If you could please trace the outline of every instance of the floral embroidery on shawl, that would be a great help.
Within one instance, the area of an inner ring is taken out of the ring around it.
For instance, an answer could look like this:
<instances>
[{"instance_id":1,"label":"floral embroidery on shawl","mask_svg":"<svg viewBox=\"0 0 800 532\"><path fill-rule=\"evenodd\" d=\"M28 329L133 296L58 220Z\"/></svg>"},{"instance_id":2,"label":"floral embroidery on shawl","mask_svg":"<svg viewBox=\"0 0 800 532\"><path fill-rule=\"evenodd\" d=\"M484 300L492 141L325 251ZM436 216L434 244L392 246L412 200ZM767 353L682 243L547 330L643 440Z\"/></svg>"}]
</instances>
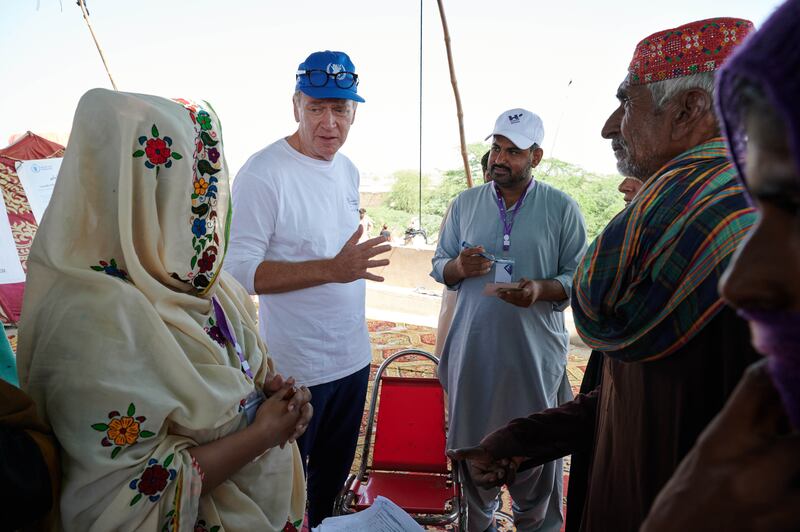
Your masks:
<instances>
[{"instance_id":1,"label":"floral embroidery on shawl","mask_svg":"<svg viewBox=\"0 0 800 532\"><path fill-rule=\"evenodd\" d=\"M99 272L103 272L111 276L116 277L124 281L131 282L126 271L119 268L114 258L109 261L100 260L98 264L100 264L91 266L91 269Z\"/></svg>"},{"instance_id":2,"label":"floral embroidery on shawl","mask_svg":"<svg viewBox=\"0 0 800 532\"><path fill-rule=\"evenodd\" d=\"M146 155L147 159L144 163L147 168L155 168L157 177L161 164L170 169L173 160L178 160L183 159L181 155L171 149L173 141L169 136L159 137L159 132L156 125L153 124L151 130L152 137L142 136L138 137L138 142L145 150L138 149L132 153L133 157L141 157Z\"/></svg>"},{"instance_id":3,"label":"floral embroidery on shawl","mask_svg":"<svg viewBox=\"0 0 800 532\"><path fill-rule=\"evenodd\" d=\"M173 507L166 515L166 520L160 532L176 532L180 530L181 522L180 502L182 497L183 475L183 470L181 470L178 478L175 497L173 501ZM192 460L194 467L195 460L193 456Z\"/></svg>"},{"instance_id":4,"label":"floral embroidery on shawl","mask_svg":"<svg viewBox=\"0 0 800 532\"><path fill-rule=\"evenodd\" d=\"M171 509L166 515L166 520L161 529L161 532L171 532L179 530L179 526L178 519L175 509Z\"/></svg>"},{"instance_id":5,"label":"floral embroidery on shawl","mask_svg":"<svg viewBox=\"0 0 800 532\"><path fill-rule=\"evenodd\" d=\"M288 518L282 532L298 532L303 523L303 519L299 519L299 520L292 522Z\"/></svg>"},{"instance_id":6,"label":"floral embroidery on shawl","mask_svg":"<svg viewBox=\"0 0 800 532\"><path fill-rule=\"evenodd\" d=\"M177 474L176 470L169 467L174 458L174 453L167 456L162 465L156 459L152 458L148 461L148 465L139 478L133 479L129 485L130 489L139 491L132 499L129 505L132 506L139 502L146 495L152 503L159 500L163 491L167 486L168 482L174 480Z\"/></svg>"},{"instance_id":7,"label":"floral embroidery on shawl","mask_svg":"<svg viewBox=\"0 0 800 532\"><path fill-rule=\"evenodd\" d=\"M204 329L208 336L216 343L222 347L225 347L226 340L219 326L215 322L214 318L210 315Z\"/></svg>"},{"instance_id":8,"label":"floral embroidery on shawl","mask_svg":"<svg viewBox=\"0 0 800 532\"><path fill-rule=\"evenodd\" d=\"M125 417L117 411L112 411L108 413L109 423L97 423L90 426L95 430L106 433L100 442L103 447L115 446L111 453L111 458L114 459L124 447L132 445L142 439L153 437L155 433L145 430L141 430L140 424L146 421L146 416L135 416L135 406L132 402L128 407Z\"/></svg>"},{"instance_id":9,"label":"floral embroidery on shawl","mask_svg":"<svg viewBox=\"0 0 800 532\"><path fill-rule=\"evenodd\" d=\"M220 241L217 232L217 186L218 178L214 176L221 170L220 153L216 147L219 143L218 125L209 113L197 104L183 99L174 100L186 108L195 127L196 135L194 145L193 186L191 216L192 245L195 252L190 261L191 270L186 275L188 282L201 291L211 285L215 275L213 268L219 252Z\"/></svg>"},{"instance_id":10,"label":"floral embroidery on shawl","mask_svg":"<svg viewBox=\"0 0 800 532\"><path fill-rule=\"evenodd\" d=\"M196 523L194 528L194 532L217 532L221 529L221 525L214 525L209 528L204 519L199 519Z\"/></svg>"}]
</instances>

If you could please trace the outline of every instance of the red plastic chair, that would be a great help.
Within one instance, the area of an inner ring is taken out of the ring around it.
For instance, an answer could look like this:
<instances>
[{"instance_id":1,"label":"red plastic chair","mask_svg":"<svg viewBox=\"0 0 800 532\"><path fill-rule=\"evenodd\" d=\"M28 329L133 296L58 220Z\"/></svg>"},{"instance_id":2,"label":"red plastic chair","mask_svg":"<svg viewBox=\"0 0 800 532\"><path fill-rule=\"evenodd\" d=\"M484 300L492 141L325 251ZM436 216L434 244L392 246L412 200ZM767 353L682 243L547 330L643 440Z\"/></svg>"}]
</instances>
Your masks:
<instances>
[{"instance_id":1,"label":"red plastic chair","mask_svg":"<svg viewBox=\"0 0 800 532\"><path fill-rule=\"evenodd\" d=\"M446 430L444 396L440 383L434 378L389 377L384 375L385 369L397 359L410 355L424 356L438 366L438 359L429 353L412 348L396 353L383 362L377 371L370 401L363 452L358 474L349 476L336 502L334 515L352 513L368 508L379 494L386 497L409 513L419 524L442 526L452 524L459 530L465 530L465 507L456 468L452 467L446 454ZM370 448L373 431L375 435L372 454Z\"/></svg>"}]
</instances>

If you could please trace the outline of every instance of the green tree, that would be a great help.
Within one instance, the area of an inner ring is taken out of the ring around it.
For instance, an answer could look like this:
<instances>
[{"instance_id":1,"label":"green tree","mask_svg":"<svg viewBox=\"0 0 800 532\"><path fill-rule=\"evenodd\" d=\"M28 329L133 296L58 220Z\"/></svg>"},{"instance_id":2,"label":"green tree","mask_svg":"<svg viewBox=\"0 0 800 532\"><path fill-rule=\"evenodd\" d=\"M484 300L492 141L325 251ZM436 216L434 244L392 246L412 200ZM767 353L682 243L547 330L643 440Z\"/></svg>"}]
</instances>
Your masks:
<instances>
[{"instance_id":1,"label":"green tree","mask_svg":"<svg viewBox=\"0 0 800 532\"><path fill-rule=\"evenodd\" d=\"M414 170L401 170L393 173L394 183L388 197L388 206L393 209L410 213L419 212L420 177L418 172ZM424 206L429 193L430 183L429 176L422 174L422 201Z\"/></svg>"},{"instance_id":2,"label":"green tree","mask_svg":"<svg viewBox=\"0 0 800 532\"><path fill-rule=\"evenodd\" d=\"M428 200L423 207L423 212L436 216L443 217L451 201L461 192L467 188L465 173L462 167L445 171L442 176L442 182L432 191ZM483 184L483 173L480 162L481 157L488 151L489 145L485 143L475 143L467 145L468 157L468 162L470 166L474 187Z\"/></svg>"},{"instance_id":3,"label":"green tree","mask_svg":"<svg viewBox=\"0 0 800 532\"><path fill-rule=\"evenodd\" d=\"M598 235L610 220L614 216L624 208L624 202L622 194L618 192L617 187L622 178L617 175L600 175L589 172L576 165L556 159L545 159L534 171L537 179L546 182L570 195L579 205L586 221L587 235L590 241Z\"/></svg>"},{"instance_id":4,"label":"green tree","mask_svg":"<svg viewBox=\"0 0 800 532\"><path fill-rule=\"evenodd\" d=\"M624 201L617 187L622 178L617 175L601 175L590 172L576 165L556 159L544 159L534 171L535 178L569 194L579 205L586 221L587 235L591 241L599 234L611 218L624 208ZM417 171L403 170L394 173L395 182L383 205L371 209L371 215L377 223L388 223L394 233L405 231L410 221L419 218L419 175ZM466 188L465 173L463 167L444 171L441 182L434 188L430 188L428 176L423 175L422 226L426 231L429 243L436 242L442 219L449 205L456 196ZM468 144L468 161L471 167L475 187L483 183L480 159L489 148L487 143Z\"/></svg>"}]
</instances>

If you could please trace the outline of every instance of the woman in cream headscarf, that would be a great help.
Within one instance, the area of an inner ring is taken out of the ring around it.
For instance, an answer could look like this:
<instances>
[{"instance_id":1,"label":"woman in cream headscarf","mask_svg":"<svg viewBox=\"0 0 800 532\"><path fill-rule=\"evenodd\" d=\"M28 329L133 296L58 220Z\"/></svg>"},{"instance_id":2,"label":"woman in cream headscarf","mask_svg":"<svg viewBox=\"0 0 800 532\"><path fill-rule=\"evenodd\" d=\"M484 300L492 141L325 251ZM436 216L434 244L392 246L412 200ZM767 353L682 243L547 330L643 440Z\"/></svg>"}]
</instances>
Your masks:
<instances>
[{"instance_id":1,"label":"woman in cream headscarf","mask_svg":"<svg viewBox=\"0 0 800 532\"><path fill-rule=\"evenodd\" d=\"M55 191L30 253L18 358L20 380L61 443L63 464L62 519L65 530L189 530L228 531L275 530L299 525L305 504L303 472L294 440L305 429L311 414L307 389L293 394L292 382L273 376L254 322L255 309L242 288L222 270L230 217L228 177L218 120L212 109L188 102L94 89L81 98ZM269 397L257 409L246 406L262 387ZM246 413L256 413L248 426Z\"/></svg>"}]
</instances>

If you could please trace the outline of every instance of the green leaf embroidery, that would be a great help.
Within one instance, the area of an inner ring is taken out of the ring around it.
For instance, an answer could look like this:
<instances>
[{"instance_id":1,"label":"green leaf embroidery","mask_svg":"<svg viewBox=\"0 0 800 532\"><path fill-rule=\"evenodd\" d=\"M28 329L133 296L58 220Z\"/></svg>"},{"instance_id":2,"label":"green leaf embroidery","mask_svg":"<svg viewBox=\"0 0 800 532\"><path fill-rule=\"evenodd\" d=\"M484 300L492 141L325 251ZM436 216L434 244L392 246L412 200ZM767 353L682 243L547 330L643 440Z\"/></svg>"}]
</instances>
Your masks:
<instances>
[{"instance_id":1,"label":"green leaf embroidery","mask_svg":"<svg viewBox=\"0 0 800 532\"><path fill-rule=\"evenodd\" d=\"M300 519L296 521L292 524L296 527L300 527L302 525L303 521L303 519Z\"/></svg>"},{"instance_id":2,"label":"green leaf embroidery","mask_svg":"<svg viewBox=\"0 0 800 532\"><path fill-rule=\"evenodd\" d=\"M150 431L141 431L139 435L140 435L141 438L149 438L155 435L156 434Z\"/></svg>"},{"instance_id":3,"label":"green leaf embroidery","mask_svg":"<svg viewBox=\"0 0 800 532\"><path fill-rule=\"evenodd\" d=\"M116 458L116 457L122 449L122 447L117 447L112 451L111 456L112 459Z\"/></svg>"},{"instance_id":4,"label":"green leaf embroidery","mask_svg":"<svg viewBox=\"0 0 800 532\"><path fill-rule=\"evenodd\" d=\"M92 269L96 271L100 271L100 272L104 271L104 268L100 266L91 266L91 270Z\"/></svg>"},{"instance_id":5,"label":"green leaf embroidery","mask_svg":"<svg viewBox=\"0 0 800 532\"><path fill-rule=\"evenodd\" d=\"M179 153L172 151L171 154L172 158L176 160L179 160L183 158Z\"/></svg>"},{"instance_id":6,"label":"green leaf embroidery","mask_svg":"<svg viewBox=\"0 0 800 532\"><path fill-rule=\"evenodd\" d=\"M137 150L133 153L133 157L141 157L146 153L142 150Z\"/></svg>"},{"instance_id":7,"label":"green leaf embroidery","mask_svg":"<svg viewBox=\"0 0 800 532\"><path fill-rule=\"evenodd\" d=\"M174 525L174 516L175 510L173 509L168 512L165 516L167 518L160 532L170 532L175 529L170 525Z\"/></svg>"},{"instance_id":8,"label":"green leaf embroidery","mask_svg":"<svg viewBox=\"0 0 800 532\"><path fill-rule=\"evenodd\" d=\"M127 411L127 416L132 417L135 413L135 407L133 403L130 403L130 404Z\"/></svg>"},{"instance_id":9,"label":"green leaf embroidery","mask_svg":"<svg viewBox=\"0 0 800 532\"><path fill-rule=\"evenodd\" d=\"M172 454L170 454L166 459L163 464L163 467L166 468L172 463L174 457L174 453Z\"/></svg>"},{"instance_id":10,"label":"green leaf embroidery","mask_svg":"<svg viewBox=\"0 0 800 532\"><path fill-rule=\"evenodd\" d=\"M110 265L115 268L117 268L117 264L115 259L113 258L111 258L110 261Z\"/></svg>"},{"instance_id":11,"label":"green leaf embroidery","mask_svg":"<svg viewBox=\"0 0 800 532\"><path fill-rule=\"evenodd\" d=\"M208 161L204 160L200 160L197 165L198 170L201 174L205 174L214 175L221 170L214 168Z\"/></svg>"},{"instance_id":12,"label":"green leaf embroidery","mask_svg":"<svg viewBox=\"0 0 800 532\"><path fill-rule=\"evenodd\" d=\"M152 125L151 132L153 137L159 137L159 132L155 124Z\"/></svg>"},{"instance_id":13,"label":"green leaf embroidery","mask_svg":"<svg viewBox=\"0 0 800 532\"><path fill-rule=\"evenodd\" d=\"M139 493L132 499L129 506L133 506L134 505L142 498L142 495L143 494Z\"/></svg>"},{"instance_id":14,"label":"green leaf embroidery","mask_svg":"<svg viewBox=\"0 0 800 532\"><path fill-rule=\"evenodd\" d=\"M191 207L191 213L196 214L201 218L205 216L209 212L210 208L209 204L205 203L201 203L195 207Z\"/></svg>"},{"instance_id":15,"label":"green leaf embroidery","mask_svg":"<svg viewBox=\"0 0 800 532\"><path fill-rule=\"evenodd\" d=\"M104 432L108 430L108 425L103 423L92 424L91 426L93 429L99 431Z\"/></svg>"},{"instance_id":16,"label":"green leaf embroidery","mask_svg":"<svg viewBox=\"0 0 800 532\"><path fill-rule=\"evenodd\" d=\"M212 138L207 132L203 131L201 134L201 138L203 142L206 146L210 146L212 147L217 145L218 141L213 140Z\"/></svg>"},{"instance_id":17,"label":"green leaf embroidery","mask_svg":"<svg viewBox=\"0 0 800 532\"><path fill-rule=\"evenodd\" d=\"M191 264L191 268L194 269L196 265L197 261L197 257L195 256L193 256L190 263Z\"/></svg>"},{"instance_id":18,"label":"green leaf embroidery","mask_svg":"<svg viewBox=\"0 0 800 532\"><path fill-rule=\"evenodd\" d=\"M214 526L208 531L211 532L218 532L220 530L221 526L222 525L216 525L218 526Z\"/></svg>"}]
</instances>

